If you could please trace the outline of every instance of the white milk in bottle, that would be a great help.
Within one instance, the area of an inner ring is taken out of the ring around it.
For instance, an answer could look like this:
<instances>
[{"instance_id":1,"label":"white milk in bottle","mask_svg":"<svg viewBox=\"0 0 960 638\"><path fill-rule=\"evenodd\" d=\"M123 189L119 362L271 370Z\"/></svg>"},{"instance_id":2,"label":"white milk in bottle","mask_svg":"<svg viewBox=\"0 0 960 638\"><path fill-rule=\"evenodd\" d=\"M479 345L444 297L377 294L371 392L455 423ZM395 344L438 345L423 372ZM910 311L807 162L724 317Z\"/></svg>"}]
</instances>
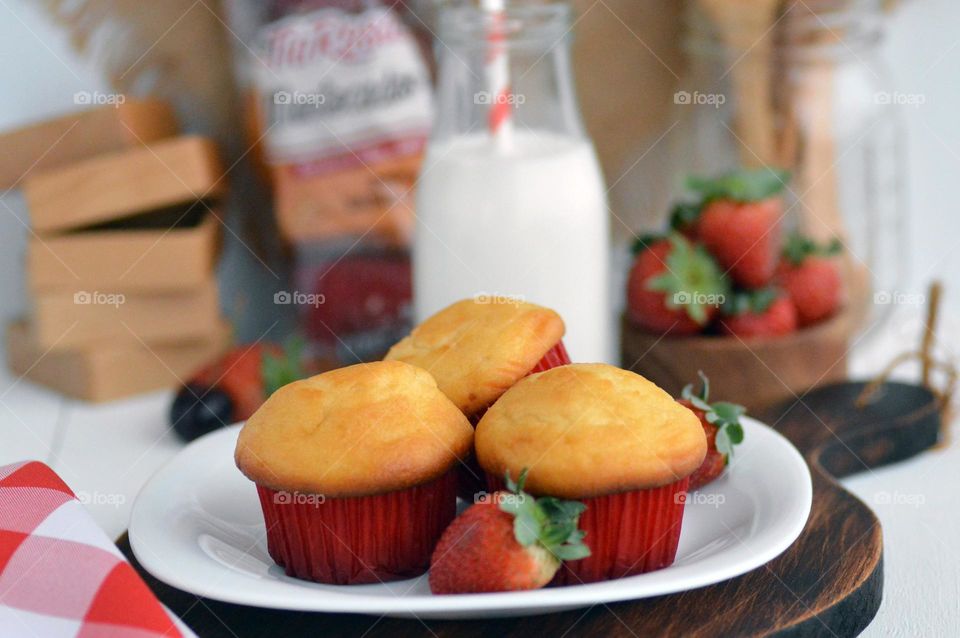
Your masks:
<instances>
[{"instance_id":1,"label":"white milk in bottle","mask_svg":"<svg viewBox=\"0 0 960 638\"><path fill-rule=\"evenodd\" d=\"M437 122L420 175L416 200L417 221L413 255L415 310L418 322L458 299L482 295L491 303L507 303L512 296L559 311L566 324L565 344L573 361L612 361L611 312L608 296L608 263L609 235L606 191L592 143L583 132L573 93L565 31L569 26L569 7L560 3L544 5L511 5L506 22L515 30L506 33L512 89L509 138L504 139L490 130L488 115L497 98L490 95L483 37L490 27L485 15L475 9L449 9L442 17Z\"/></svg>"}]
</instances>

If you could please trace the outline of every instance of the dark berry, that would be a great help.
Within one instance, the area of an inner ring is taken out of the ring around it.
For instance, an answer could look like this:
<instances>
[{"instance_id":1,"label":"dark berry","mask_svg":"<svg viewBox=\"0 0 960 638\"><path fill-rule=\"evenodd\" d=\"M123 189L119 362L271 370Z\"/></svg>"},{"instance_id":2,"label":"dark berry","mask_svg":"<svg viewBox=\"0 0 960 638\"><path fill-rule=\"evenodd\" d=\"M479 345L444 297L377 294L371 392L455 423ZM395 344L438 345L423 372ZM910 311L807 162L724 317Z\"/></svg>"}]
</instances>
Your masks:
<instances>
[{"instance_id":1,"label":"dark berry","mask_svg":"<svg viewBox=\"0 0 960 638\"><path fill-rule=\"evenodd\" d=\"M176 433L185 441L191 441L217 429L233 422L233 404L229 396L221 390L191 383L185 386L177 393L170 410L170 420Z\"/></svg>"}]
</instances>

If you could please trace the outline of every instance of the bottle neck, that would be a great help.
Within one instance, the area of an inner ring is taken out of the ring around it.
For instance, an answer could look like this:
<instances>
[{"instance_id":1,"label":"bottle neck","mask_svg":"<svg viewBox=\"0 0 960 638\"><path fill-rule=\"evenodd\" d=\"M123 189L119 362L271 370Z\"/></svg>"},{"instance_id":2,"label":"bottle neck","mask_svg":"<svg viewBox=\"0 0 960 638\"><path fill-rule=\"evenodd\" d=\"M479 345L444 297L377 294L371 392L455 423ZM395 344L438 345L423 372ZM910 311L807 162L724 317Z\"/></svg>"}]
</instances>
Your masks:
<instances>
[{"instance_id":1,"label":"bottle neck","mask_svg":"<svg viewBox=\"0 0 960 638\"><path fill-rule=\"evenodd\" d=\"M441 11L435 49L438 61L437 94L437 115L433 137L435 141L454 135L491 133L491 112L497 110L500 118L506 118L511 129L518 132L549 133L580 137L584 135L574 89L570 50L570 5L565 2L531 3L513 2L499 15L471 7L448 7Z\"/></svg>"}]
</instances>

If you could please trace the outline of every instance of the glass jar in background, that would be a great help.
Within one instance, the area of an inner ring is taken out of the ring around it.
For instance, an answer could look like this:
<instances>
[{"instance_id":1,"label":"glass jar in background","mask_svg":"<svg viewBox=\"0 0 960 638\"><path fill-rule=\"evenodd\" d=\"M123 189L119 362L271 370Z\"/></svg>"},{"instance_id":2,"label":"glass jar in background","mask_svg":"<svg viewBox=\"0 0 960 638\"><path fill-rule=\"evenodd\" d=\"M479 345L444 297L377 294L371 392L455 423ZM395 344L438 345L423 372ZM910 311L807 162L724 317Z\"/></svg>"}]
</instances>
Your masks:
<instances>
[{"instance_id":1,"label":"glass jar in background","mask_svg":"<svg viewBox=\"0 0 960 638\"><path fill-rule=\"evenodd\" d=\"M714 176L738 167L771 166L789 169L793 177L785 194L787 209L785 224L821 241L839 237L845 246L849 307L860 315L862 331L877 325L905 277L906 260L903 134L896 108L904 97L890 91L886 69L881 59L882 11L879 0L809 0L805 3L792 3L783 15L775 12L778 2L735 3L722 0L689 0L684 44L688 65L673 97L674 112L661 143L638 152L631 161L649 153L613 191L614 208L639 230L662 229L672 204L683 198L685 178L690 175Z\"/></svg>"},{"instance_id":2,"label":"glass jar in background","mask_svg":"<svg viewBox=\"0 0 960 638\"><path fill-rule=\"evenodd\" d=\"M564 340L574 360L612 361L612 318L608 295L609 225L605 189L593 145L584 130L574 92L570 58L571 8L566 2L516 2L499 15L470 6L447 6L440 13L437 45L437 114L420 177L416 200L417 216L413 259L416 318L421 319L461 298L485 294L493 304L514 296L558 310L568 327Z\"/></svg>"}]
</instances>

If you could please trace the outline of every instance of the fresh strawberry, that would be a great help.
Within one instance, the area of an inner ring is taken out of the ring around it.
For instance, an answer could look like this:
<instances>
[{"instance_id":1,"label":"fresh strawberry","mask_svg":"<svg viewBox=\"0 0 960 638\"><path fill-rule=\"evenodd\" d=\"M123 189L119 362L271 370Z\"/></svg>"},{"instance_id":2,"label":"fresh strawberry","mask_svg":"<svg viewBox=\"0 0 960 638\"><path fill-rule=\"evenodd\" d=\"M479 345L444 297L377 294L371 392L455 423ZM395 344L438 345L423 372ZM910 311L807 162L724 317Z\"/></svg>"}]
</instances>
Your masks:
<instances>
[{"instance_id":1,"label":"fresh strawberry","mask_svg":"<svg viewBox=\"0 0 960 638\"><path fill-rule=\"evenodd\" d=\"M263 374L264 357L268 354L272 356L280 356L283 351L274 343L260 343L249 346L241 346L231 349L220 359L208 366L197 374L194 381L211 388L216 387L226 393L234 406L234 414L241 420L246 418L261 405L265 397Z\"/></svg>"},{"instance_id":2,"label":"fresh strawberry","mask_svg":"<svg viewBox=\"0 0 960 638\"><path fill-rule=\"evenodd\" d=\"M735 335L741 338L782 336L797 331L797 312L791 299L783 292L775 288L766 288L754 291L738 293L732 296L724 306L720 323L721 331L730 335Z\"/></svg>"},{"instance_id":3,"label":"fresh strawberry","mask_svg":"<svg viewBox=\"0 0 960 638\"><path fill-rule=\"evenodd\" d=\"M673 234L669 238L636 242L635 251L637 255L629 276L627 288L627 308L630 319L640 327L652 333L682 335L700 333L717 313L730 288L715 262L701 246L696 246L680 234Z\"/></svg>"},{"instance_id":4,"label":"fresh strawberry","mask_svg":"<svg viewBox=\"0 0 960 638\"><path fill-rule=\"evenodd\" d=\"M697 225L698 237L728 272L733 280L744 287L755 288L763 286L770 282L775 272L781 238L779 224L782 208L781 199L771 198L760 202L740 203L727 200L716 200L706 205Z\"/></svg>"},{"instance_id":5,"label":"fresh strawberry","mask_svg":"<svg viewBox=\"0 0 960 638\"><path fill-rule=\"evenodd\" d=\"M757 288L767 285L772 279L776 269L782 238L779 220L782 215L782 201L779 195L789 177L785 172L769 169L760 169L733 172L715 179L690 178L688 187L700 194L703 200L702 209L698 217L686 223L695 226L696 237L702 242L736 283L747 288Z\"/></svg>"},{"instance_id":6,"label":"fresh strawberry","mask_svg":"<svg viewBox=\"0 0 960 638\"><path fill-rule=\"evenodd\" d=\"M704 486L716 480L724 471L727 465L727 461L725 456L717 451L715 443L715 437L718 429L701 419L708 442L708 450L703 462L699 468L691 475L688 490L694 490Z\"/></svg>"},{"instance_id":7,"label":"fresh strawberry","mask_svg":"<svg viewBox=\"0 0 960 638\"><path fill-rule=\"evenodd\" d=\"M842 246L838 239L827 245L821 245L799 234L793 234L788 239L777 273L777 282L792 299L797 310L798 322L801 327L816 323L833 315L840 307L843 295L843 284L838 264L831 258L841 252Z\"/></svg>"},{"instance_id":8,"label":"fresh strawberry","mask_svg":"<svg viewBox=\"0 0 960 638\"><path fill-rule=\"evenodd\" d=\"M525 469L516 484L506 475L507 491L496 492L483 501L470 507L445 530L433 552L429 577L431 591L436 594L450 594L525 590L543 587L554 577L563 560L577 560L591 555L589 549L582 541L585 533L576 527L585 505L577 501L566 501L548 497L535 498L521 490L527 474Z\"/></svg>"},{"instance_id":9,"label":"fresh strawberry","mask_svg":"<svg viewBox=\"0 0 960 638\"><path fill-rule=\"evenodd\" d=\"M306 376L303 366L302 341L292 339L285 348L276 344L264 343L235 347L220 358L194 375L175 397L170 410L170 421L175 431L185 440L192 440L222 426L247 419L273 391L290 382Z\"/></svg>"},{"instance_id":10,"label":"fresh strawberry","mask_svg":"<svg viewBox=\"0 0 960 638\"><path fill-rule=\"evenodd\" d=\"M679 403L692 410L700 420L707 438L708 450L702 465L691 475L689 489L696 489L710 483L721 475L733 455L734 447L743 441L744 435L740 419L745 413L743 406L725 402L709 403L709 379L700 371L702 383L700 392L695 395L692 383L684 388Z\"/></svg>"}]
</instances>

